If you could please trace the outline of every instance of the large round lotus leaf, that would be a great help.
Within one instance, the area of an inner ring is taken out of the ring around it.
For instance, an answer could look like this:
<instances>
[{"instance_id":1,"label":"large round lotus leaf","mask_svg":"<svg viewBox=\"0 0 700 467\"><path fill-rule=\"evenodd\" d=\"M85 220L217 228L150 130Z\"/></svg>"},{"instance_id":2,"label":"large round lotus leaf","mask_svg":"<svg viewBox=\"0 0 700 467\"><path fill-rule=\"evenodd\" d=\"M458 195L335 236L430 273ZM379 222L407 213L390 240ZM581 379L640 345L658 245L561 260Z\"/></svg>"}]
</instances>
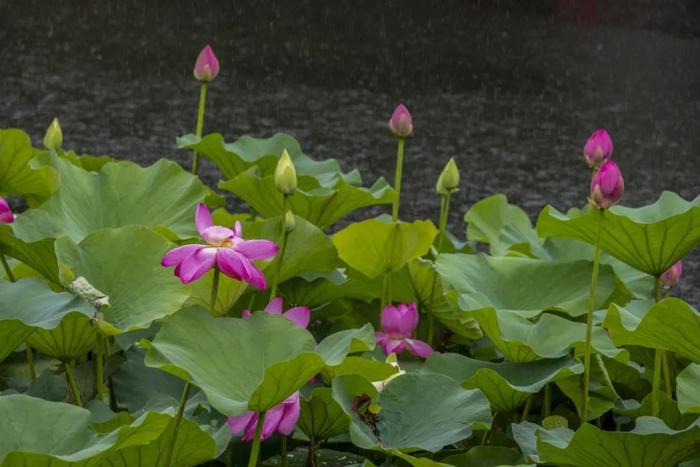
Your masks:
<instances>
[{"instance_id":1,"label":"large round lotus leaf","mask_svg":"<svg viewBox=\"0 0 700 467\"><path fill-rule=\"evenodd\" d=\"M353 268L367 276L373 278L390 271L397 271L413 259L423 256L428 252L437 233L435 226L429 221L416 221L412 223L388 223L378 219L369 219L349 226L334 235L332 240L338 251L340 258Z\"/></svg>"},{"instance_id":2,"label":"large round lotus leaf","mask_svg":"<svg viewBox=\"0 0 700 467\"><path fill-rule=\"evenodd\" d=\"M692 363L682 371L679 374L677 378L677 386L678 408L683 413L700 414L700 364Z\"/></svg>"},{"instance_id":3,"label":"large round lotus leaf","mask_svg":"<svg viewBox=\"0 0 700 467\"><path fill-rule=\"evenodd\" d=\"M575 317L586 314L593 264L589 261L574 261L570 262L548 261L526 258L500 257L492 257L484 255L441 254L436 262L436 267L447 290L454 289L459 295L459 305L462 310L473 310L488 307L510 312L523 317L533 317L545 310L557 310ZM596 309L604 306L615 289L615 276L612 268L603 265L600 270L594 305Z\"/></svg>"},{"instance_id":4,"label":"large round lotus leaf","mask_svg":"<svg viewBox=\"0 0 700 467\"><path fill-rule=\"evenodd\" d=\"M586 338L586 324L581 322L575 322L559 316L547 313L542 314L535 322L510 312L495 310L491 307L465 313L477 320L485 333L504 356L512 362L528 362L544 358L559 358L569 354L570 349L574 349L576 355L583 355ZM623 351L615 347L600 326L594 326L592 343L595 350L611 358L624 357Z\"/></svg>"},{"instance_id":5,"label":"large round lotus leaf","mask_svg":"<svg viewBox=\"0 0 700 467\"><path fill-rule=\"evenodd\" d=\"M353 211L362 208L374 205L391 203L395 195L393 190L382 177L369 188L359 187L349 183L339 175L332 177L328 177L323 184L317 178L309 176L299 176L297 191L289 199L289 207L295 214L304 218L321 228L329 227ZM274 184L274 175L260 176L256 168L251 168L233 179L219 184L219 188L233 192L265 217L275 217L283 214L283 196Z\"/></svg>"},{"instance_id":6,"label":"large round lotus leaf","mask_svg":"<svg viewBox=\"0 0 700 467\"><path fill-rule=\"evenodd\" d=\"M296 426L309 437L318 440L324 440L339 436L347 432L349 428L350 418L333 398L331 388L320 387L314 389L309 398L302 396L300 400L301 408L300 416Z\"/></svg>"},{"instance_id":7,"label":"large round lotus leaf","mask_svg":"<svg viewBox=\"0 0 700 467\"><path fill-rule=\"evenodd\" d=\"M461 383L464 388L471 389L479 388L489 400L494 410L501 412L508 412L516 410L533 394L538 393L547 383L576 374L583 373L583 366L569 357L525 363L495 363L472 359L459 354L445 353L447 354L433 353L424 364L421 371L427 373L434 373L446 375Z\"/></svg>"},{"instance_id":8,"label":"large round lotus leaf","mask_svg":"<svg viewBox=\"0 0 700 467\"><path fill-rule=\"evenodd\" d=\"M90 234L78 244L65 237L56 240L56 251L59 261L77 277L83 276L94 287L109 297L109 307L104 309L97 323L104 332L115 334L148 327L152 322L177 311L189 297L189 287L185 286L173 275L172 270L162 267L160 262L165 252L174 247L165 237L145 227L129 226L116 229L103 229Z\"/></svg>"},{"instance_id":9,"label":"large round lotus leaf","mask_svg":"<svg viewBox=\"0 0 700 467\"><path fill-rule=\"evenodd\" d=\"M629 432L605 432L589 424L585 424L574 433L567 429L562 429L543 438L538 432L537 449L543 462L559 465L574 465L584 467L604 467L608 466L631 467L660 467L673 466L700 453L700 421L697 421L685 429L676 431L669 428L658 418L640 416L634 429Z\"/></svg>"},{"instance_id":10,"label":"large round lotus leaf","mask_svg":"<svg viewBox=\"0 0 700 467\"><path fill-rule=\"evenodd\" d=\"M86 302L70 293L53 291L44 280L36 278L26 278L13 283L0 280L0 360L2 360L27 338L41 353L64 360L76 358L83 355L95 345L95 332L90 320L94 315L94 309Z\"/></svg>"},{"instance_id":11,"label":"large round lotus leaf","mask_svg":"<svg viewBox=\"0 0 700 467\"><path fill-rule=\"evenodd\" d=\"M655 203L641 208L628 208L621 206L615 206L604 211L601 245L604 251L634 267L651 275L658 276L691 251L700 241L700 197L690 202L683 199L673 192L664 192ZM599 214L598 210L591 207L581 210L571 210L566 216L550 206L546 206L540 215L537 225L538 234L547 237L554 236L578 239L591 244L595 243Z\"/></svg>"},{"instance_id":12,"label":"large round lotus leaf","mask_svg":"<svg viewBox=\"0 0 700 467\"><path fill-rule=\"evenodd\" d=\"M457 466L480 467L492 467L522 465L523 456L517 448L510 448L498 446L474 446L467 452L451 455L443 459L442 462L449 465Z\"/></svg>"},{"instance_id":13,"label":"large round lotus leaf","mask_svg":"<svg viewBox=\"0 0 700 467\"><path fill-rule=\"evenodd\" d=\"M325 366L321 356L314 352L315 342L312 335L284 318L263 312L255 313L250 319L215 318L202 308L186 308L165 320L153 342L142 341L142 345L148 348L145 365L158 368L189 380L203 390L212 406L226 415L239 415L250 409L264 411L283 400L301 387Z\"/></svg>"},{"instance_id":14,"label":"large round lotus leaf","mask_svg":"<svg viewBox=\"0 0 700 467\"><path fill-rule=\"evenodd\" d=\"M30 138L25 132L15 129L2 129L0 133L0 195L4 196L11 195L19 195L25 197L31 205L36 205L48 198L58 188L58 177L54 169L47 167L33 167L30 161L43 152L31 146Z\"/></svg>"},{"instance_id":15,"label":"large round lotus leaf","mask_svg":"<svg viewBox=\"0 0 700 467\"><path fill-rule=\"evenodd\" d=\"M682 300L675 298L668 298L654 305L651 301L643 302L634 302L625 308L612 304L603 324L607 329L612 340L618 345L635 345L650 348L668 350L679 354L696 362L700 362L700 313Z\"/></svg>"},{"instance_id":16,"label":"large round lotus leaf","mask_svg":"<svg viewBox=\"0 0 700 467\"><path fill-rule=\"evenodd\" d=\"M57 169L61 178L61 187L39 208L25 212L12 226L16 236L27 243L47 238L57 238L64 235L77 242L98 229L135 225L140 225L162 229L180 238L196 235L193 219L196 206L203 201L207 193L206 189L199 179L186 172L176 163L163 159L146 168L124 161L105 164L98 172L87 171L53 155L45 154L37 159Z\"/></svg>"},{"instance_id":17,"label":"large round lotus leaf","mask_svg":"<svg viewBox=\"0 0 700 467\"><path fill-rule=\"evenodd\" d=\"M333 381L333 395L346 413L352 417L350 433L353 443L362 449L375 449L391 453L399 450L409 452L420 450L436 452L446 446L460 441L470 436L473 428L485 429L491 426L491 413L487 398L478 390L465 390L453 379L444 375L415 373L400 376L389 382L378 396L375 388L366 380L358 376L340 376ZM357 403L362 396L367 396L380 405L378 415L372 415L367 408Z\"/></svg>"},{"instance_id":18,"label":"large round lotus leaf","mask_svg":"<svg viewBox=\"0 0 700 467\"><path fill-rule=\"evenodd\" d=\"M54 249L54 239L46 239L33 242L25 242L15 237L11 225L3 224L0 227L0 253L14 258L26 264L45 277L52 282L58 284L59 282L58 266Z\"/></svg>"},{"instance_id":19,"label":"large round lotus leaf","mask_svg":"<svg viewBox=\"0 0 700 467\"><path fill-rule=\"evenodd\" d=\"M88 410L60 402L51 402L23 395L0 396L0 416L3 422L0 426L0 466L5 467L25 466L30 467L95 467L104 465L138 467L165 467L162 451L172 435L173 417L165 414L147 413L132 423L120 426L115 430L105 434L100 433L91 423L92 415ZM195 465L215 457L214 440L191 421L183 420L174 454L174 465Z\"/></svg>"}]
</instances>

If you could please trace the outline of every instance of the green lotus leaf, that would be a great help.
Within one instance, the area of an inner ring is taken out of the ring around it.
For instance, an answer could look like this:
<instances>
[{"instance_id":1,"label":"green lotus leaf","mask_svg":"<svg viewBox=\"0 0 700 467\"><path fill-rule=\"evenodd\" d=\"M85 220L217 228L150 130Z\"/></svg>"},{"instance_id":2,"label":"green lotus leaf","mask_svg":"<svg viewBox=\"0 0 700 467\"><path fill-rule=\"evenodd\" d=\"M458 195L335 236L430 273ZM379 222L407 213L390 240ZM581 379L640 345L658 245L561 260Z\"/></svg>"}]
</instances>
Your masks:
<instances>
[{"instance_id":1,"label":"green lotus leaf","mask_svg":"<svg viewBox=\"0 0 700 467\"><path fill-rule=\"evenodd\" d=\"M193 219L196 205L204 200L207 191L198 178L186 172L176 163L163 159L146 168L124 161L105 164L98 172L87 171L53 155L45 154L38 157L39 161L58 170L61 178L61 187L39 208L22 213L13 225L14 235L26 242L35 242L43 239L67 236L75 242L79 242L92 232L104 228L113 228L131 225L140 225L161 229L169 235L184 238L196 235Z\"/></svg>"},{"instance_id":2,"label":"green lotus leaf","mask_svg":"<svg viewBox=\"0 0 700 467\"><path fill-rule=\"evenodd\" d=\"M698 417L691 412L683 414L680 410L680 404L674 400L664 391L660 391L658 395L658 413L657 417L663 421L669 428L676 429L684 429L691 425ZM653 415L654 405L651 391L642 399L641 403L634 401L625 401L625 404L619 404L614 410L618 413L628 417L633 420L643 416L649 416Z\"/></svg>"},{"instance_id":3,"label":"green lotus leaf","mask_svg":"<svg viewBox=\"0 0 700 467\"><path fill-rule=\"evenodd\" d=\"M538 465L543 463L537 447L538 440L546 441L553 440L555 443L559 437L563 437L570 436L571 429L565 428L554 428L550 430L544 428L534 423L524 421L517 424L511 424L513 438L518 445L524 457L530 460Z\"/></svg>"},{"instance_id":4,"label":"green lotus leaf","mask_svg":"<svg viewBox=\"0 0 700 467\"><path fill-rule=\"evenodd\" d=\"M44 279L26 278L13 283L0 281L0 361L6 357L21 343L26 339L43 354L64 360L69 360L82 356L95 345L95 331L90 321L96 312L91 306L81 299L67 292L53 292Z\"/></svg>"},{"instance_id":5,"label":"green lotus leaf","mask_svg":"<svg viewBox=\"0 0 700 467\"><path fill-rule=\"evenodd\" d=\"M299 303L312 308L320 306L337 299L348 298L368 302L377 296L370 285L370 281L362 274L349 275L339 268L329 273L305 274L301 277L294 278L287 281L281 286L281 292L288 303Z\"/></svg>"},{"instance_id":6,"label":"green lotus leaf","mask_svg":"<svg viewBox=\"0 0 700 467\"><path fill-rule=\"evenodd\" d=\"M522 455L517 449L497 446L474 446L469 451L459 454L451 455L441 460L443 463L456 466L483 467L492 467L516 465L522 463Z\"/></svg>"},{"instance_id":7,"label":"green lotus leaf","mask_svg":"<svg viewBox=\"0 0 700 467\"><path fill-rule=\"evenodd\" d=\"M357 171L343 174L337 161L333 159L318 161L311 158L303 153L297 140L288 134L278 133L268 138L257 138L249 136L243 136L232 143L225 143L221 134L213 133L199 138L193 135L188 135L178 138L178 148L195 149L206 158L214 162L227 180L231 179L253 166L257 166L263 175L272 174L283 151L287 150L299 176L309 175L318 178L322 184L340 175L349 183L355 185L361 185L361 177Z\"/></svg>"},{"instance_id":8,"label":"green lotus leaf","mask_svg":"<svg viewBox=\"0 0 700 467\"><path fill-rule=\"evenodd\" d=\"M317 226L295 215L295 229L287 235L286 245L280 273L280 283L297 276L308 273L333 271L339 264L337 252L331 240ZM243 232L245 238L253 239L262 238L280 244L282 229L282 218L278 217L259 221L244 223ZM276 257L275 261L268 271L268 279L276 266L279 257Z\"/></svg>"},{"instance_id":9,"label":"green lotus leaf","mask_svg":"<svg viewBox=\"0 0 700 467\"><path fill-rule=\"evenodd\" d=\"M37 205L49 198L59 185L59 180L55 170L49 167L35 167L29 162L43 152L31 146L30 138L25 132L15 129L0 129L0 195L5 196L9 194L23 196L31 206Z\"/></svg>"},{"instance_id":10,"label":"green lotus leaf","mask_svg":"<svg viewBox=\"0 0 700 467\"><path fill-rule=\"evenodd\" d=\"M499 412L512 412L521 406L528 398L537 393L548 383L565 377L582 373L583 369L582 365L567 356L557 359L543 360L527 363L495 363L471 359L460 354L446 353L434 353L426 361L420 371L427 373L444 374L461 383L462 387L469 389L479 388L489 400L493 409Z\"/></svg>"},{"instance_id":11,"label":"green lotus leaf","mask_svg":"<svg viewBox=\"0 0 700 467\"><path fill-rule=\"evenodd\" d=\"M327 365L331 366L340 365L345 359L347 354L372 351L375 347L375 336L373 327L369 324L365 324L362 328L356 329L349 329L335 333L325 338L318 346L317 350L324 360Z\"/></svg>"},{"instance_id":12,"label":"green lotus leaf","mask_svg":"<svg viewBox=\"0 0 700 467\"><path fill-rule=\"evenodd\" d=\"M635 345L649 348L667 350L691 359L696 362L700 362L700 313L683 300L675 298L669 298L655 304L649 301L642 301L634 302L625 308L612 304L604 321L603 326L607 328L611 338L616 345Z\"/></svg>"},{"instance_id":13,"label":"green lotus leaf","mask_svg":"<svg viewBox=\"0 0 700 467\"><path fill-rule=\"evenodd\" d=\"M591 368L590 385L588 391L588 399L587 420L593 420L600 417L620 403L621 398L612 384L606 369L597 355L594 355L591 364ZM581 395L583 391L581 375L575 375L559 379L555 382L560 391L571 401L576 408L577 413L581 413L582 409L581 402L582 404Z\"/></svg>"},{"instance_id":14,"label":"green lotus leaf","mask_svg":"<svg viewBox=\"0 0 700 467\"><path fill-rule=\"evenodd\" d=\"M349 226L333 235L333 241L341 259L353 268L371 278L376 277L388 271L397 271L412 260L425 255L429 250L437 233L435 226L429 221L416 221L412 223L387 223L377 219L369 219Z\"/></svg>"},{"instance_id":15,"label":"green lotus leaf","mask_svg":"<svg viewBox=\"0 0 700 467\"><path fill-rule=\"evenodd\" d=\"M297 190L289 199L288 209L321 228L328 228L351 212L369 206L391 203L395 195L393 190L382 177L369 188L359 187L349 183L339 176L322 184L317 178L309 176L299 176ZM251 168L232 179L219 184L219 188L233 193L246 202L265 217L275 217L283 214L283 196L276 187L273 173L261 178L257 168Z\"/></svg>"},{"instance_id":16,"label":"green lotus leaf","mask_svg":"<svg viewBox=\"0 0 700 467\"><path fill-rule=\"evenodd\" d=\"M605 432L589 424L585 424L575 432L567 429L560 429L555 436L541 437L538 431L537 448L543 461L547 463L593 467L617 466L622 467L658 467L675 465L700 453L700 420L682 430L671 430L660 419L651 417L639 417L635 427L631 432Z\"/></svg>"},{"instance_id":17,"label":"green lotus leaf","mask_svg":"<svg viewBox=\"0 0 700 467\"><path fill-rule=\"evenodd\" d=\"M5 224L0 226L0 253L14 258L26 264L55 284L60 284L59 275L53 239L46 239L33 242L25 242L15 236L10 225Z\"/></svg>"},{"instance_id":18,"label":"green lotus leaf","mask_svg":"<svg viewBox=\"0 0 700 467\"><path fill-rule=\"evenodd\" d=\"M349 429L350 418L333 398L331 388L327 388L320 387L314 389L308 398L302 396L300 400L301 410L297 426L305 435L311 439L320 440L326 440L346 433Z\"/></svg>"},{"instance_id":19,"label":"green lotus leaf","mask_svg":"<svg viewBox=\"0 0 700 467\"><path fill-rule=\"evenodd\" d=\"M340 376L333 381L333 395L345 412L352 417L350 432L352 442L360 448L378 450L392 454L401 451L409 453L418 450L437 452L445 446L458 442L470 436L473 428L486 429L491 426L491 413L487 398L478 390L465 390L453 379L444 375L415 373L400 376L390 381L380 394L367 380L358 376ZM362 415L357 407L356 398L364 395L368 396L379 405L379 414L374 417L370 414Z\"/></svg>"},{"instance_id":20,"label":"green lotus leaf","mask_svg":"<svg viewBox=\"0 0 700 467\"><path fill-rule=\"evenodd\" d=\"M511 312L496 310L492 308L485 308L471 311L467 314L477 320L486 335L490 338L501 353L509 360L516 363L529 362L544 358L559 358L569 354L570 349L574 349L576 355L583 355L586 338L586 324L572 321L556 315L544 313L534 322ZM626 358L625 352L615 347L600 326L594 326L592 343L595 350L603 355L613 358Z\"/></svg>"},{"instance_id":21,"label":"green lotus leaf","mask_svg":"<svg viewBox=\"0 0 700 467\"><path fill-rule=\"evenodd\" d=\"M67 152L60 150L57 151L58 156L70 162L74 165L88 171L97 172L101 170L105 164L116 161L112 157L104 155L100 156L96 156L88 154L79 154L72 150Z\"/></svg>"},{"instance_id":22,"label":"green lotus leaf","mask_svg":"<svg viewBox=\"0 0 700 467\"><path fill-rule=\"evenodd\" d=\"M700 414L700 384L700 364L691 363L684 370L680 372L677 378L677 389L678 407L681 413Z\"/></svg>"},{"instance_id":23,"label":"green lotus leaf","mask_svg":"<svg viewBox=\"0 0 700 467\"><path fill-rule=\"evenodd\" d=\"M436 261L436 267L447 290L455 290L459 295L459 307L463 310L472 310L489 307L528 318L536 316L546 310L554 310L566 313L575 317L586 314L593 264L589 261L558 262L526 258L500 257L492 257L484 255L441 254ZM603 265L600 270L594 305L596 309L603 307L615 290L615 276L612 268Z\"/></svg>"},{"instance_id":24,"label":"green lotus leaf","mask_svg":"<svg viewBox=\"0 0 700 467\"><path fill-rule=\"evenodd\" d=\"M160 330L152 342L142 341L142 346L147 348L146 365L158 368L190 381L202 389L213 407L226 415L239 415L248 410L265 411L286 398L305 384L327 364L322 356L326 354L330 364L345 357L337 353L337 348L342 347L352 351L352 342L358 340L348 335L325 344L321 342L318 354L313 336L284 318L262 312L254 313L250 319L214 318L202 308L185 308L164 321Z\"/></svg>"},{"instance_id":25,"label":"green lotus leaf","mask_svg":"<svg viewBox=\"0 0 700 467\"><path fill-rule=\"evenodd\" d=\"M69 269L75 277L84 277L95 288L108 296L110 306L102 311L97 320L98 327L108 334L116 334L149 327L152 322L177 311L189 297L189 287L182 285L172 272L160 265L163 254L174 246L163 236L145 227L139 226L129 226L116 229L104 229L91 233L79 243L74 243L68 236L56 240L56 251L59 261Z\"/></svg>"},{"instance_id":26,"label":"green lotus leaf","mask_svg":"<svg viewBox=\"0 0 700 467\"><path fill-rule=\"evenodd\" d=\"M369 381L382 381L399 372L395 367L390 364L383 361L351 356L345 358L341 364L333 366L327 366L321 373L325 382L330 382L335 378L342 375L357 375L361 376Z\"/></svg>"},{"instance_id":27,"label":"green lotus leaf","mask_svg":"<svg viewBox=\"0 0 700 467\"><path fill-rule=\"evenodd\" d=\"M655 203L641 208L631 208L616 206L603 211L601 246L604 251L637 269L653 276L658 276L691 251L700 241L700 197L690 202L683 199L673 192L664 192ZM548 205L540 214L537 225L537 229L540 235L546 237L552 236L574 238L591 244L595 244L599 214L598 210L590 206L582 211L572 210L565 215Z\"/></svg>"},{"instance_id":28,"label":"green lotus leaf","mask_svg":"<svg viewBox=\"0 0 700 467\"><path fill-rule=\"evenodd\" d=\"M0 396L0 416L4 422L0 425L0 465L4 467L24 466L31 467L89 467L103 465L138 467L165 467L161 451L172 432L173 416L151 412L140 417L132 423L120 426L114 431L102 434L91 423L92 414L88 410L64 403L47 401L23 395ZM194 465L215 457L214 440L188 420L183 420L174 454L173 465Z\"/></svg>"}]
</instances>

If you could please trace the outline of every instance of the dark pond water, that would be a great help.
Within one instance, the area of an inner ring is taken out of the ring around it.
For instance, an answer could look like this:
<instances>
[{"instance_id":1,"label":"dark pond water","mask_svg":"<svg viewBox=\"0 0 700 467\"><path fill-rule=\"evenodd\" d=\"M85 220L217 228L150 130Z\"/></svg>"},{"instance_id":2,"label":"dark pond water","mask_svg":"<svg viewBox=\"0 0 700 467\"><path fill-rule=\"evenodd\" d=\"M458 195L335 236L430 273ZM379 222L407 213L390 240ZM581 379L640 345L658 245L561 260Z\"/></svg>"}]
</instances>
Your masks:
<instances>
[{"instance_id":1,"label":"dark pond water","mask_svg":"<svg viewBox=\"0 0 700 467\"><path fill-rule=\"evenodd\" d=\"M439 170L451 155L457 158L466 187L458 195L450 222L455 231L463 231L462 215L472 203L492 193L502 192L534 216L549 201L561 209L585 203L590 175L581 159L581 148L591 131L604 125L614 138L616 159L624 173L627 190L623 204L638 206L654 201L664 188L691 198L700 193L697 181L700 165L700 6L691 0L539 1L321 1L117 1L0 1L0 126L26 128L38 144L49 121L59 115L65 134L65 146L147 162L166 156L188 165L189 155L175 150L175 136L193 131L198 88L191 76L193 60L204 43L211 43L223 64L220 76L210 87L206 131L222 132L229 140L245 134L264 136L281 130L296 136L310 156L338 158L345 168L359 167L367 182L393 173L394 143L386 130L386 121L397 102L406 102L414 116L416 133L407 145L403 218L436 217L438 202L432 190ZM681 292L696 305L700 305L700 270L697 253L692 255ZM214 168L207 165L202 175L212 184L218 179Z\"/></svg>"}]
</instances>

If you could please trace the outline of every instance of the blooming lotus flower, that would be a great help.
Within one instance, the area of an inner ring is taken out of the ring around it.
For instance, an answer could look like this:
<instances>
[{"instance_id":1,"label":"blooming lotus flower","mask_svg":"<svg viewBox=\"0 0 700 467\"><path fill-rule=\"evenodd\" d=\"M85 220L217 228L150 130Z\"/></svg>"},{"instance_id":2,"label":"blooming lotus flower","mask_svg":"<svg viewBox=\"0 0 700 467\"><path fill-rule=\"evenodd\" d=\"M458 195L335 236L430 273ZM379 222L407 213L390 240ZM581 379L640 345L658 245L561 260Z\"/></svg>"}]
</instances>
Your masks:
<instances>
[{"instance_id":1,"label":"blooming lotus flower","mask_svg":"<svg viewBox=\"0 0 700 467\"><path fill-rule=\"evenodd\" d=\"M398 354L405 350L414 355L426 358L432 354L433 350L428 344L411 338L416 328L419 320L417 309L415 303L410 304L401 304L394 306L390 304L385 307L381 315L381 323L383 332L376 332L375 336L378 344L382 346L386 355L393 353Z\"/></svg>"},{"instance_id":2,"label":"blooming lotus flower","mask_svg":"<svg viewBox=\"0 0 700 467\"><path fill-rule=\"evenodd\" d=\"M591 134L584 147L583 153L587 162L590 167L596 167L606 162L611 158L613 151L613 144L609 135L605 129L599 129Z\"/></svg>"},{"instance_id":3,"label":"blooming lotus flower","mask_svg":"<svg viewBox=\"0 0 700 467\"><path fill-rule=\"evenodd\" d=\"M291 435L293 431L300 414L300 407L299 392L297 391L279 404L270 409L266 412L261 435L261 440L268 439L275 431L286 436ZM242 441L250 441L254 439L259 416L257 412L250 411L240 416L232 417L228 417L227 421L233 434L243 433Z\"/></svg>"},{"instance_id":4,"label":"blooming lotus flower","mask_svg":"<svg viewBox=\"0 0 700 467\"><path fill-rule=\"evenodd\" d=\"M198 81L207 82L214 80L218 74L220 68L218 60L210 46L206 45L199 54L193 70L193 75Z\"/></svg>"},{"instance_id":5,"label":"blooming lotus flower","mask_svg":"<svg viewBox=\"0 0 700 467\"><path fill-rule=\"evenodd\" d=\"M278 249L276 244L267 240L245 240L242 236L242 230L240 222L236 222L234 229L213 225L210 212L204 204L200 203L197 208L195 218L195 225L206 245L198 244L190 244L171 249L164 257L161 264L166 267L175 266L175 275L179 277L183 283L189 283L199 278L216 265L221 272L237 280L242 280L259 289L266 289L266 282L264 274L251 261L274 257Z\"/></svg>"},{"instance_id":6,"label":"blooming lotus flower","mask_svg":"<svg viewBox=\"0 0 700 467\"><path fill-rule=\"evenodd\" d=\"M309 308L301 306L291 308L285 312L283 312L283 301L281 297L276 297L269 302L269 304L265 307L264 311L271 314L282 316L291 321L299 327L305 330L308 326L310 321L310 312ZM242 313L242 317L248 319L251 315L251 311L246 309Z\"/></svg>"},{"instance_id":7,"label":"blooming lotus flower","mask_svg":"<svg viewBox=\"0 0 700 467\"><path fill-rule=\"evenodd\" d=\"M680 260L663 273L660 277L662 284L667 287L670 287L676 284L680 279L682 275L683 266Z\"/></svg>"},{"instance_id":8,"label":"blooming lotus flower","mask_svg":"<svg viewBox=\"0 0 700 467\"><path fill-rule=\"evenodd\" d=\"M394 111L389 122L389 128L394 135L398 137L403 138L411 135L413 131L412 117L407 108L401 103Z\"/></svg>"},{"instance_id":9,"label":"blooming lotus flower","mask_svg":"<svg viewBox=\"0 0 700 467\"><path fill-rule=\"evenodd\" d=\"M609 160L602 165L598 171L593 177L591 183L591 192L590 199L593 204L600 208L605 209L617 203L621 197L624 191L624 182L620 170L613 160Z\"/></svg>"},{"instance_id":10,"label":"blooming lotus flower","mask_svg":"<svg viewBox=\"0 0 700 467\"><path fill-rule=\"evenodd\" d=\"M13 223L15 219L14 215L11 210L9 205L4 198L0 197L0 223Z\"/></svg>"}]
</instances>

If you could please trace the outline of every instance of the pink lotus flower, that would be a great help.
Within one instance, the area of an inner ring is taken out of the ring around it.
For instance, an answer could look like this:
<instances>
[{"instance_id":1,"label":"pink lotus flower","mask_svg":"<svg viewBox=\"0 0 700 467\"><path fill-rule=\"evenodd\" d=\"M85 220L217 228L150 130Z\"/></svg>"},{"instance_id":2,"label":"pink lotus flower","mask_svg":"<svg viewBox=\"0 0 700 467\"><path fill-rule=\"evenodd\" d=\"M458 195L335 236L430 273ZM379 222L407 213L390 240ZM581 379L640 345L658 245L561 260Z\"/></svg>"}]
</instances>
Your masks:
<instances>
[{"instance_id":1,"label":"pink lotus flower","mask_svg":"<svg viewBox=\"0 0 700 467\"><path fill-rule=\"evenodd\" d=\"M609 135L605 129L598 129L590 136L585 145L583 151L585 159L590 167L596 167L606 162L611 158L613 151L613 144Z\"/></svg>"},{"instance_id":2,"label":"pink lotus flower","mask_svg":"<svg viewBox=\"0 0 700 467\"><path fill-rule=\"evenodd\" d=\"M175 266L175 275L179 277L183 283L189 283L199 278L216 265L221 272L237 280L242 280L259 289L266 289L266 282L264 274L251 261L272 258L278 250L277 244L267 240L243 240L241 223L237 221L233 230L226 227L212 225L211 215L205 204L200 203L196 209L195 224L199 233L207 245L195 244L190 244L171 249L164 257L160 265L167 267Z\"/></svg>"},{"instance_id":3,"label":"pink lotus flower","mask_svg":"<svg viewBox=\"0 0 700 467\"><path fill-rule=\"evenodd\" d=\"M593 177L591 183L591 192L590 199L593 204L600 208L605 209L617 203L621 197L624 191L624 182L620 170L613 160L609 160L602 165L598 171Z\"/></svg>"},{"instance_id":4,"label":"pink lotus flower","mask_svg":"<svg viewBox=\"0 0 700 467\"><path fill-rule=\"evenodd\" d=\"M310 312L309 308L301 306L291 308L285 312L283 312L283 300L279 296L270 301L268 305L265 307L264 311L272 314L282 316L291 321L299 327L305 330L308 326L310 321ZM245 309L242 313L242 317L248 319L251 315L250 310Z\"/></svg>"},{"instance_id":5,"label":"pink lotus flower","mask_svg":"<svg viewBox=\"0 0 700 467\"><path fill-rule=\"evenodd\" d=\"M201 51L196 61L193 71L194 76L198 81L207 82L214 80L218 74L220 68L218 60L210 46L206 45Z\"/></svg>"},{"instance_id":6,"label":"pink lotus flower","mask_svg":"<svg viewBox=\"0 0 700 467\"><path fill-rule=\"evenodd\" d=\"M382 312L381 317L381 324L384 332L376 332L375 336L378 344L382 346L386 355L393 353L398 354L405 350L414 355L426 358L432 354L433 350L428 344L411 338L419 322L419 318L415 302L410 304L387 305Z\"/></svg>"},{"instance_id":7,"label":"pink lotus flower","mask_svg":"<svg viewBox=\"0 0 700 467\"><path fill-rule=\"evenodd\" d=\"M295 426L300 414L300 407L299 392L297 391L288 398L283 401L266 412L261 435L261 440L267 439L275 432L288 436L292 434ZM242 441L250 441L254 439L259 416L257 412L250 411L240 416L232 417L228 417L227 421L233 434L243 433Z\"/></svg>"},{"instance_id":8,"label":"pink lotus flower","mask_svg":"<svg viewBox=\"0 0 700 467\"><path fill-rule=\"evenodd\" d=\"M8 203L4 198L0 197L0 223L13 223L15 219L14 215L11 210Z\"/></svg>"},{"instance_id":9,"label":"pink lotus flower","mask_svg":"<svg viewBox=\"0 0 700 467\"><path fill-rule=\"evenodd\" d=\"M667 287L670 287L676 284L680 279L682 275L683 266L680 260L663 273L660 277L662 284Z\"/></svg>"},{"instance_id":10,"label":"pink lotus flower","mask_svg":"<svg viewBox=\"0 0 700 467\"><path fill-rule=\"evenodd\" d=\"M395 136L403 138L411 135L413 131L412 117L407 108L402 104L397 106L392 115L389 122L389 127L391 131Z\"/></svg>"}]
</instances>

